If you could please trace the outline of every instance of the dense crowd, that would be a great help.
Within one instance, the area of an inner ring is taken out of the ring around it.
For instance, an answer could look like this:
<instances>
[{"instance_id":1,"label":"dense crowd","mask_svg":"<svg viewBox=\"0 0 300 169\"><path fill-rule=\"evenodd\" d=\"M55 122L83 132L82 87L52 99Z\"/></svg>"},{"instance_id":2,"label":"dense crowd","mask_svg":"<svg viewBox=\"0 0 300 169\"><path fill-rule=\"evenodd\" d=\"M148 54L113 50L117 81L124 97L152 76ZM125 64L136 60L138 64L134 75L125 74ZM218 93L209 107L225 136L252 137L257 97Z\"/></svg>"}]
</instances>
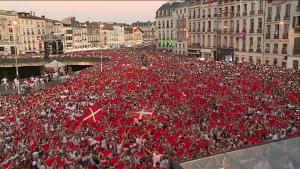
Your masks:
<instances>
[{"instance_id":1,"label":"dense crowd","mask_svg":"<svg viewBox=\"0 0 300 169\"><path fill-rule=\"evenodd\" d=\"M102 72L99 65L81 71L79 76L70 75L71 80L54 87L37 92L33 92L25 96L11 95L0 99L0 168L105 168L114 168L118 169L127 168L167 168L169 159L180 162L259 144L300 135L300 72L295 70L279 68L262 65L238 64L200 60L196 58L187 58L168 53L149 51L139 51L133 52L125 51L108 51L104 53L98 52L96 55L111 56L111 60L105 63ZM91 55L86 52L81 55Z\"/></svg>"}]
</instances>

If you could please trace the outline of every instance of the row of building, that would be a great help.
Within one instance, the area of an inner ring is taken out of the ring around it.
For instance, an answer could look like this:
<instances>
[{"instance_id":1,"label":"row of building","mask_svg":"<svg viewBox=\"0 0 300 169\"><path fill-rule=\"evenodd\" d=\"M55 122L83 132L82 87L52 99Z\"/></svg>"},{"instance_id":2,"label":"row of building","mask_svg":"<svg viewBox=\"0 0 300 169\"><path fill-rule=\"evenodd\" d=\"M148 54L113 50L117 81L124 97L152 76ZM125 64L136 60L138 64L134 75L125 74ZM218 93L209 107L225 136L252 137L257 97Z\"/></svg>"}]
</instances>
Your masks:
<instances>
[{"instance_id":1,"label":"row of building","mask_svg":"<svg viewBox=\"0 0 300 169\"><path fill-rule=\"evenodd\" d=\"M251 1L247 0L187 0L183 2L170 2L163 5L156 11L156 28L157 46L162 49L171 50L179 54L209 58L217 60L228 60L238 62L247 62L255 64L264 64L297 69L300 69L300 0L255 0Z\"/></svg>"},{"instance_id":2,"label":"row of building","mask_svg":"<svg viewBox=\"0 0 300 169\"><path fill-rule=\"evenodd\" d=\"M45 50L44 45L44 41L58 40L62 40L65 52L71 51L93 49L100 49L117 48L124 45L127 46L131 46L143 44L146 41L154 41L155 35L154 31L155 27L153 22L138 22L131 25L117 23L87 22L82 23L78 21L77 22L75 17L69 17L59 21L47 18L44 16L36 16L34 12L26 13L28 12L21 12L0 10L0 55L7 55L42 52Z\"/></svg>"}]
</instances>

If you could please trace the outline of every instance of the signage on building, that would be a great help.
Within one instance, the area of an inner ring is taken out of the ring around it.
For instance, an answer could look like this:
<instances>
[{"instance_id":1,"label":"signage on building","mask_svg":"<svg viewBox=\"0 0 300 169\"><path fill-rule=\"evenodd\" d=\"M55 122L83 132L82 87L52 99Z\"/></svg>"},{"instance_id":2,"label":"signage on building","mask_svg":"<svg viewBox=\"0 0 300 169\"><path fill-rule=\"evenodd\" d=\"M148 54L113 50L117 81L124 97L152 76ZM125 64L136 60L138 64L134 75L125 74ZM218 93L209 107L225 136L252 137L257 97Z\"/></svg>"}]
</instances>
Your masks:
<instances>
[{"instance_id":1,"label":"signage on building","mask_svg":"<svg viewBox=\"0 0 300 169\"><path fill-rule=\"evenodd\" d=\"M173 45L173 40L159 40L159 46L162 47L172 47Z\"/></svg>"}]
</instances>

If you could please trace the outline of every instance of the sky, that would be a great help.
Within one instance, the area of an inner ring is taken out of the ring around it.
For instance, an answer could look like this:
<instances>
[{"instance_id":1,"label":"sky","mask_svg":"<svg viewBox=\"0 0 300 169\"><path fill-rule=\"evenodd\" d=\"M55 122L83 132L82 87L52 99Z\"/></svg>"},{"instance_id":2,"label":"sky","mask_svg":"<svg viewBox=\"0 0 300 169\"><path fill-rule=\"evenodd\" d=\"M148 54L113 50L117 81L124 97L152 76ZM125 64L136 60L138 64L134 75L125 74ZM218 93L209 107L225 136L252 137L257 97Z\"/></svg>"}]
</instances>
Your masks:
<instances>
[{"instance_id":1,"label":"sky","mask_svg":"<svg viewBox=\"0 0 300 169\"><path fill-rule=\"evenodd\" d=\"M137 21L154 21L155 12L160 6L166 2L166 1L114 1L104 1L98 0L100 1L0 1L0 10L14 10L20 12L27 12L34 11L36 16L45 15L46 18L54 19L59 21L66 17L75 16L77 20L81 22L88 21L102 21L107 22L109 21L126 23L130 24Z\"/></svg>"}]
</instances>

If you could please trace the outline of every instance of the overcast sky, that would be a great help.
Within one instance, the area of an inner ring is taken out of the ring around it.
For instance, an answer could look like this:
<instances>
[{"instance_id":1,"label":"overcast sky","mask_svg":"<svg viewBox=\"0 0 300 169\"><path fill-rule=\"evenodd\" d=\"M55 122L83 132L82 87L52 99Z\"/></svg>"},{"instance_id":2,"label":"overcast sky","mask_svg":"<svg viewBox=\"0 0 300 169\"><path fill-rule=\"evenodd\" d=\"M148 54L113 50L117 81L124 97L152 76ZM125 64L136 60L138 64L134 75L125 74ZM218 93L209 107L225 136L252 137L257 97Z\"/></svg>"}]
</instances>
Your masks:
<instances>
[{"instance_id":1,"label":"overcast sky","mask_svg":"<svg viewBox=\"0 0 300 169\"><path fill-rule=\"evenodd\" d=\"M35 15L38 16L44 15L48 18L59 20L69 16L75 16L79 22L88 21L110 21L127 23L131 24L132 22L139 21L154 21L155 11L166 1L0 1L0 9L5 10L25 11L26 12L35 11Z\"/></svg>"}]
</instances>

